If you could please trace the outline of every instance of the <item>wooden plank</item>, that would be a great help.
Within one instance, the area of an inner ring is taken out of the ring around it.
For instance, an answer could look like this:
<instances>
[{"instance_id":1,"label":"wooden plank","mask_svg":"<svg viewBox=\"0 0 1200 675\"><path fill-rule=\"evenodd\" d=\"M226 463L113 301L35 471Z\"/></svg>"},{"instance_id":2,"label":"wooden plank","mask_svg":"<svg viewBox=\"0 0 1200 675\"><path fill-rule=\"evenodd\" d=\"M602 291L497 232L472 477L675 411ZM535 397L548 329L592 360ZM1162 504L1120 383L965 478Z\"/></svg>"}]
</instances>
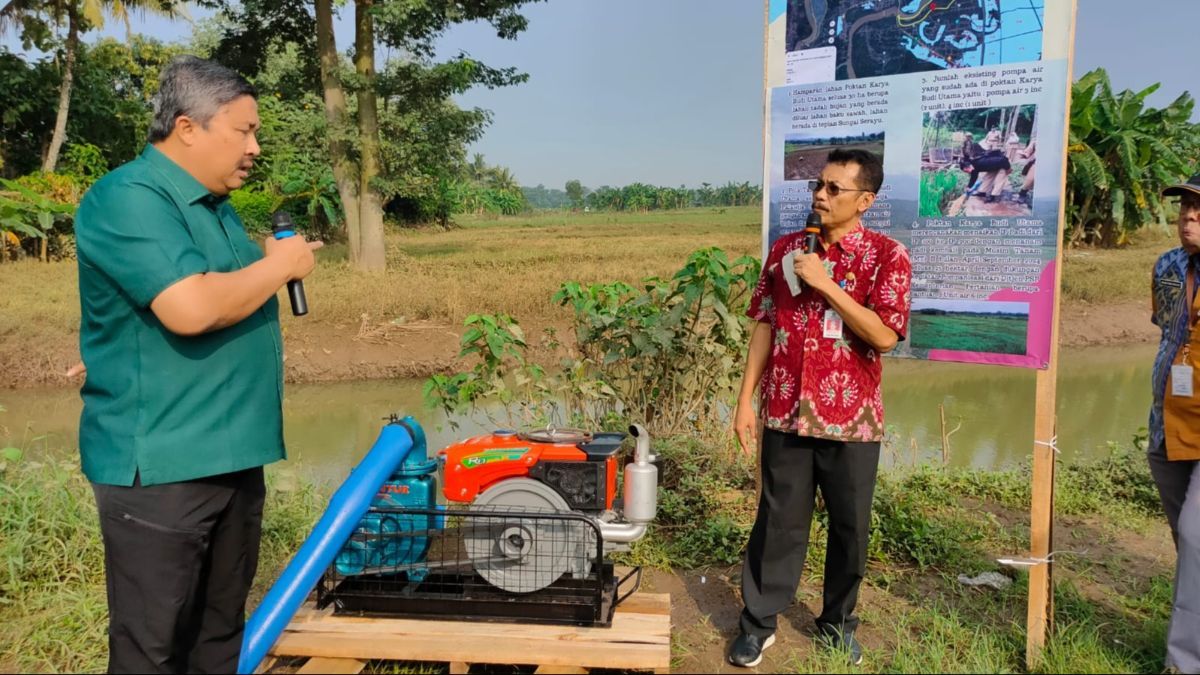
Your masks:
<instances>
[{"instance_id":1,"label":"wooden plank","mask_svg":"<svg viewBox=\"0 0 1200 675\"><path fill-rule=\"evenodd\" d=\"M381 640L378 635L348 634L322 634L285 632L275 646L275 654L294 656L318 656L375 660L431 661L449 662L469 660L473 663L558 665L618 669L654 669L670 667L670 650L668 645L625 643L603 644L561 640L530 640L506 642L481 642L474 636L429 635L420 640ZM472 631L478 624L468 626Z\"/></svg>"},{"instance_id":2,"label":"wooden plank","mask_svg":"<svg viewBox=\"0 0 1200 675\"><path fill-rule=\"evenodd\" d=\"M307 674L312 673L324 673L336 675L357 675L365 668L366 662L358 659L318 657L312 657L298 669L297 673Z\"/></svg>"},{"instance_id":3,"label":"wooden plank","mask_svg":"<svg viewBox=\"0 0 1200 675\"><path fill-rule=\"evenodd\" d=\"M614 616L618 617L624 614L637 614L670 615L670 594L637 593L624 601L618 606Z\"/></svg>"},{"instance_id":4,"label":"wooden plank","mask_svg":"<svg viewBox=\"0 0 1200 675\"><path fill-rule=\"evenodd\" d=\"M1055 460L1053 448L1036 445L1034 449L1032 485L1030 558L1045 559L1052 550L1053 532L1053 513ZM1026 655L1027 663L1031 669L1039 662L1050 626L1052 594L1051 563L1041 563L1030 567L1027 615L1027 636ZM1056 368L1048 371L1038 371L1037 376L1035 439L1051 439L1054 434L1054 379L1056 372ZM1046 411L1046 396L1050 402ZM1056 361L1056 356L1052 356L1052 362Z\"/></svg>"},{"instance_id":5,"label":"wooden plank","mask_svg":"<svg viewBox=\"0 0 1200 675\"><path fill-rule=\"evenodd\" d=\"M333 614L334 609L331 605L323 609L317 609L315 603L311 602L305 602L300 608L293 617L290 623L304 622L321 620L334 615Z\"/></svg>"},{"instance_id":6,"label":"wooden plank","mask_svg":"<svg viewBox=\"0 0 1200 675\"><path fill-rule=\"evenodd\" d=\"M1036 559L1048 559L1053 549L1053 530L1055 449L1050 441L1056 437L1056 385L1059 347L1059 324L1066 200L1065 196L1060 202L1057 245L1054 273L1054 296L1051 320L1051 342L1048 369L1037 372L1035 411L1031 516L1031 533L1030 556ZM1040 663L1053 616L1053 561L1034 565L1030 570L1028 594L1026 660L1027 669L1032 670ZM1065 114L1069 115L1071 107L1071 92L1077 0L1070 0ZM1058 182L1065 185L1070 121L1065 119L1063 133L1063 162Z\"/></svg>"},{"instance_id":7,"label":"wooden plank","mask_svg":"<svg viewBox=\"0 0 1200 675\"><path fill-rule=\"evenodd\" d=\"M651 669L669 667L670 648L662 645L629 644L603 645L540 641L532 644L528 642L495 645L470 655L471 661L475 663L556 665L619 669ZM437 636L418 643L399 643L390 640L382 641L372 636L341 635L285 634L278 643L278 653L299 656L328 656L344 658L432 661L450 662L464 659L464 637Z\"/></svg>"},{"instance_id":8,"label":"wooden plank","mask_svg":"<svg viewBox=\"0 0 1200 675\"><path fill-rule=\"evenodd\" d=\"M467 675L469 672L470 664L468 663L457 661L453 661L449 663L449 675Z\"/></svg>"},{"instance_id":9,"label":"wooden plank","mask_svg":"<svg viewBox=\"0 0 1200 675\"><path fill-rule=\"evenodd\" d=\"M589 671L583 668L567 666L551 666L541 665L534 671L535 675L585 675Z\"/></svg>"},{"instance_id":10,"label":"wooden plank","mask_svg":"<svg viewBox=\"0 0 1200 675\"><path fill-rule=\"evenodd\" d=\"M517 624L500 624L476 623L471 625L471 637L476 641L536 639L588 643L609 643L642 642L654 644L669 644L670 618L660 615L625 614L615 617L611 628L587 628L571 626L533 626ZM346 618L337 617L321 621L288 625L286 632L300 634L338 634L353 633L373 635L380 639L421 639L429 635L444 635L459 638L463 633L464 622Z\"/></svg>"},{"instance_id":11,"label":"wooden plank","mask_svg":"<svg viewBox=\"0 0 1200 675\"><path fill-rule=\"evenodd\" d=\"M465 669L470 663L499 664L526 664L558 668L595 668L657 670L670 668L670 595L638 593L626 600L617 610L611 627L588 627L429 620L343 616L315 610L310 603L305 606L272 648L271 655L333 659L344 661L389 660L446 662Z\"/></svg>"}]
</instances>

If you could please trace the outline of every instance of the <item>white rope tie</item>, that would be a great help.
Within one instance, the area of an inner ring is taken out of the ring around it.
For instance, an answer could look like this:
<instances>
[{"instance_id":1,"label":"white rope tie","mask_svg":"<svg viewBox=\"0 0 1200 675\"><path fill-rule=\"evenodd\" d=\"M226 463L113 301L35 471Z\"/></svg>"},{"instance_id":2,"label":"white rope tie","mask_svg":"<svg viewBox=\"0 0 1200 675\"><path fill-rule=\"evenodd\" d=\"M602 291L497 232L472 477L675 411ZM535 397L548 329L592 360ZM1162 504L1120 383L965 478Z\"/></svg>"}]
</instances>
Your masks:
<instances>
[{"instance_id":1,"label":"white rope tie","mask_svg":"<svg viewBox=\"0 0 1200 675\"><path fill-rule=\"evenodd\" d=\"M1055 551L1042 558L1026 557L1028 558L1000 558L995 561L1002 565L1013 567L1031 567L1043 564L1052 564L1054 556L1064 554L1084 556L1087 554L1087 550L1082 551Z\"/></svg>"},{"instance_id":2,"label":"white rope tie","mask_svg":"<svg viewBox=\"0 0 1200 675\"><path fill-rule=\"evenodd\" d=\"M1049 447L1056 455L1060 453L1060 451L1057 445L1058 438L1056 434L1048 441L1042 441L1036 440L1034 441L1035 445L1041 445L1039 446Z\"/></svg>"}]
</instances>

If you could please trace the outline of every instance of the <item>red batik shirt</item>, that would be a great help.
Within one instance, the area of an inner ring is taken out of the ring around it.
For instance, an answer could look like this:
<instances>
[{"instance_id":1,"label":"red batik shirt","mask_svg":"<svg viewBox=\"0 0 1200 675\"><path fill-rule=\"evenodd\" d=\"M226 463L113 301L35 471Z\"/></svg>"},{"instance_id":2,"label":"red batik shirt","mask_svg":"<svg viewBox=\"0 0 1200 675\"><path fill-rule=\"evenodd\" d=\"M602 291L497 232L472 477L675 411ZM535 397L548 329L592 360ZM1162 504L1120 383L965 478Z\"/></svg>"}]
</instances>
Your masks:
<instances>
[{"instance_id":1,"label":"red batik shirt","mask_svg":"<svg viewBox=\"0 0 1200 675\"><path fill-rule=\"evenodd\" d=\"M880 387L882 371L881 355L844 325L841 338L824 338L824 317L831 306L822 296L801 282L802 292L793 298L782 270L784 255L803 247L803 231L781 237L771 248L747 313L753 319L770 324L772 331L771 348L761 383L761 414L767 428L807 436L850 442L880 442L884 434L884 417ZM860 225L827 250L819 251L828 273L856 302L870 309L903 340L906 335L910 311L911 265L906 248L894 240Z\"/></svg>"}]
</instances>

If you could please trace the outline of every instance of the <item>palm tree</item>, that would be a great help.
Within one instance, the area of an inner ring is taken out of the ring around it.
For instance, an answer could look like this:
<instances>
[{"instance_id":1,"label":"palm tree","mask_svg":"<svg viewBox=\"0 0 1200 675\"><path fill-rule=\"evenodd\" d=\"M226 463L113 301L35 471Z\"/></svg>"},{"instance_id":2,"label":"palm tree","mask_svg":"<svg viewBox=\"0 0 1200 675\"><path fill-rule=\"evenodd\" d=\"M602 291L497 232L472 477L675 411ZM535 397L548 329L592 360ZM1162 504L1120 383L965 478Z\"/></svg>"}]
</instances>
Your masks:
<instances>
[{"instance_id":1,"label":"palm tree","mask_svg":"<svg viewBox=\"0 0 1200 675\"><path fill-rule=\"evenodd\" d=\"M475 153L471 162L466 167L468 177L473 181L477 183L483 183L489 174L489 168L485 161L484 155L480 153Z\"/></svg>"},{"instance_id":2,"label":"palm tree","mask_svg":"<svg viewBox=\"0 0 1200 675\"><path fill-rule=\"evenodd\" d=\"M150 12L171 17L182 14L182 4L173 0L53 0L42 8L60 26L65 22L68 31L64 48L65 54L56 120L50 144L43 162L42 171L54 172L65 137L72 90L75 64L81 33L93 28L103 28L106 14L110 14L125 23L127 36L131 33L130 10L142 13ZM5 14L13 7L15 12L21 12L20 2L31 12L33 4L30 0L10 0L9 5L0 10L0 30L4 27L6 19Z\"/></svg>"},{"instance_id":3,"label":"palm tree","mask_svg":"<svg viewBox=\"0 0 1200 675\"><path fill-rule=\"evenodd\" d=\"M504 192L520 193L520 185L514 174L508 168L502 167L491 167L487 181L493 189Z\"/></svg>"}]
</instances>

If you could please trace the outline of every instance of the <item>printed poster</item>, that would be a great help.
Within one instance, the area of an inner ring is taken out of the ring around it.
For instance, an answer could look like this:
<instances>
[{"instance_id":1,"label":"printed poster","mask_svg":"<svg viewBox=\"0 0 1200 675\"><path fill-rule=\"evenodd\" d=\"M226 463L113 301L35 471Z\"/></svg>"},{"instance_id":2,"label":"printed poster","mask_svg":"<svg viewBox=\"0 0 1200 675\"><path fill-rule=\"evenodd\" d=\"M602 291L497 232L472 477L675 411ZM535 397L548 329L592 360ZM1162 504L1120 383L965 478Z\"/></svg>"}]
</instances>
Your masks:
<instances>
[{"instance_id":1,"label":"printed poster","mask_svg":"<svg viewBox=\"0 0 1200 675\"><path fill-rule=\"evenodd\" d=\"M909 338L897 348L897 356L1046 368L1049 360L1059 226L1070 70L1069 58L1074 6L1070 0L770 0L768 19L768 106L764 214L764 250L781 235L802 230L811 204L809 185L833 148L860 148L882 155L886 183L863 223L896 239L908 247L915 271Z\"/></svg>"}]
</instances>

